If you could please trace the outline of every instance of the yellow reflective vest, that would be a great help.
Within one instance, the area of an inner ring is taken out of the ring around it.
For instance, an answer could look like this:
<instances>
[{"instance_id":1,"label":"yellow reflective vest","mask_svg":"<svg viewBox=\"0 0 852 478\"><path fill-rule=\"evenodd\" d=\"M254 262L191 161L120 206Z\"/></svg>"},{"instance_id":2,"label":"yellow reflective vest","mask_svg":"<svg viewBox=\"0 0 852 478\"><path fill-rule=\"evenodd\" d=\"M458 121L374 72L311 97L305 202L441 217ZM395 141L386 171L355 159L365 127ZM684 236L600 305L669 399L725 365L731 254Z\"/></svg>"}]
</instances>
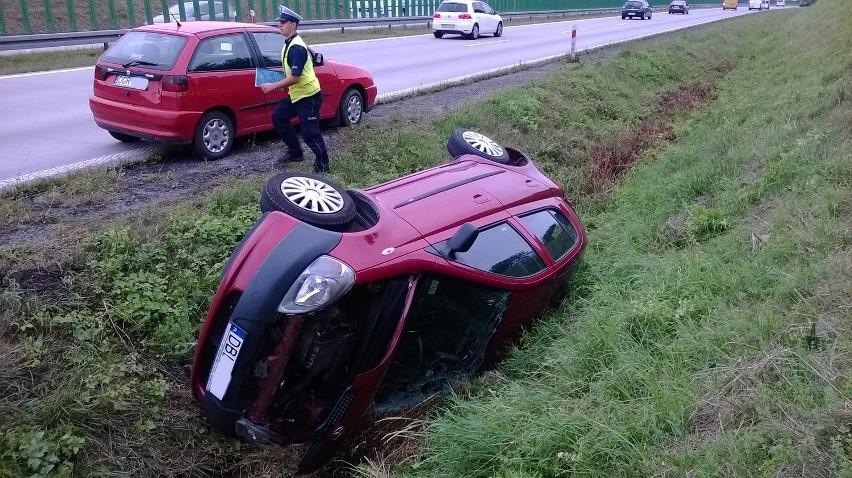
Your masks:
<instances>
[{"instance_id":1,"label":"yellow reflective vest","mask_svg":"<svg viewBox=\"0 0 852 478\"><path fill-rule=\"evenodd\" d=\"M289 95L292 102L295 102L303 98L314 95L320 91L320 83L314 71L312 59L306 45L299 35L295 35L290 42L284 48L282 52L282 63L285 75L291 75L291 70L287 60L289 48L295 45L300 45L308 51L307 60L297 83L289 87Z\"/></svg>"}]
</instances>

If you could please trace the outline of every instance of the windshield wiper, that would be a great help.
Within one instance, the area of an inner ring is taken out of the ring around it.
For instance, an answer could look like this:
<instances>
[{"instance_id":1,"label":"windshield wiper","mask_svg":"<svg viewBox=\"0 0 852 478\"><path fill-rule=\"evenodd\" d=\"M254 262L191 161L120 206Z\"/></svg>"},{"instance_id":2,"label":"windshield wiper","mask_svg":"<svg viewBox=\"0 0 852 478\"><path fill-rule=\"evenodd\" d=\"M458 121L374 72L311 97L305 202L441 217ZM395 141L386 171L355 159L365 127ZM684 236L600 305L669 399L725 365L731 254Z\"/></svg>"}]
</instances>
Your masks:
<instances>
[{"instance_id":1,"label":"windshield wiper","mask_svg":"<svg viewBox=\"0 0 852 478\"><path fill-rule=\"evenodd\" d=\"M136 66L140 65L145 66L157 66L160 64L156 63L150 62L143 60L133 60L129 62L122 65L122 67L126 68L132 66Z\"/></svg>"}]
</instances>

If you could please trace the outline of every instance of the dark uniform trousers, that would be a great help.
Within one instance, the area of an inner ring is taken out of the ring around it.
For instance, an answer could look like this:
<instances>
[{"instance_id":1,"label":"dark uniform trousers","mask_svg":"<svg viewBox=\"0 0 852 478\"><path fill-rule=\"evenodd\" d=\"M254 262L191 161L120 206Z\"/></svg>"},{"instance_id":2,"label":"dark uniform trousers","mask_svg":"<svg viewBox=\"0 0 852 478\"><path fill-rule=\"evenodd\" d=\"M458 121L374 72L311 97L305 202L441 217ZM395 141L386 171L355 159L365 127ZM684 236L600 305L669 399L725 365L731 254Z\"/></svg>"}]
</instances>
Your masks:
<instances>
[{"instance_id":1,"label":"dark uniform trousers","mask_svg":"<svg viewBox=\"0 0 852 478\"><path fill-rule=\"evenodd\" d=\"M311 96L300 99L293 103L289 96L280 100L272 114L272 120L277 132L287 146L290 157L302 157L302 150L293 126L290 120L298 116L300 124L303 140L316 156L314 167L315 172L329 172L330 167L327 149L319 128L319 114L322 101L322 91Z\"/></svg>"}]
</instances>

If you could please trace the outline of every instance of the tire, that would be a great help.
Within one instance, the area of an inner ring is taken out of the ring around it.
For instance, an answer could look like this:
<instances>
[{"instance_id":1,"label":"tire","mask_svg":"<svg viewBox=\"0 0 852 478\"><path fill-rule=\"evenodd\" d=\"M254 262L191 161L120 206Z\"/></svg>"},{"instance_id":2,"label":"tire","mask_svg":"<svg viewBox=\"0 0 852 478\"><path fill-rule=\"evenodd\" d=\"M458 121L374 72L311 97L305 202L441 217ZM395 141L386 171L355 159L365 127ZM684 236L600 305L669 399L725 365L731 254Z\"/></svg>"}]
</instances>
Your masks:
<instances>
[{"instance_id":1,"label":"tire","mask_svg":"<svg viewBox=\"0 0 852 478\"><path fill-rule=\"evenodd\" d=\"M212 111L205 114L201 119L197 125L192 145L195 154L200 158L205 158L211 160L215 160L220 159L228 154L233 144L234 138L234 129L232 121L228 115L220 111Z\"/></svg>"},{"instance_id":2,"label":"tire","mask_svg":"<svg viewBox=\"0 0 852 478\"><path fill-rule=\"evenodd\" d=\"M443 32L435 31L433 34L435 38L439 39L443 37Z\"/></svg>"},{"instance_id":3,"label":"tire","mask_svg":"<svg viewBox=\"0 0 852 478\"><path fill-rule=\"evenodd\" d=\"M652 12L651 14L649 11L647 19L650 20L651 20L652 16Z\"/></svg>"},{"instance_id":4,"label":"tire","mask_svg":"<svg viewBox=\"0 0 852 478\"><path fill-rule=\"evenodd\" d=\"M503 32L503 26L502 22L498 22L498 25L496 30L494 34L494 37L501 37Z\"/></svg>"},{"instance_id":5,"label":"tire","mask_svg":"<svg viewBox=\"0 0 852 478\"><path fill-rule=\"evenodd\" d=\"M347 127L357 124L362 120L364 111L364 101L359 91L354 88L349 88L344 93L341 98L338 108L339 125Z\"/></svg>"},{"instance_id":6,"label":"tire","mask_svg":"<svg viewBox=\"0 0 852 478\"><path fill-rule=\"evenodd\" d=\"M622 20L624 20L627 18L625 17L627 16L623 15L621 16Z\"/></svg>"},{"instance_id":7,"label":"tire","mask_svg":"<svg viewBox=\"0 0 852 478\"><path fill-rule=\"evenodd\" d=\"M508 164L510 160L509 154L503 146L486 136L472 130L463 128L459 128L452 132L448 140L447 147L448 151L453 158L466 154L470 154L502 164Z\"/></svg>"},{"instance_id":8,"label":"tire","mask_svg":"<svg viewBox=\"0 0 852 478\"><path fill-rule=\"evenodd\" d=\"M343 230L351 223L356 213L355 203L349 194L343 188L321 175L291 171L277 174L268 180L261 195L260 204L262 212L281 211L303 222L323 229L336 231Z\"/></svg>"},{"instance_id":9,"label":"tire","mask_svg":"<svg viewBox=\"0 0 852 478\"><path fill-rule=\"evenodd\" d=\"M130 143L139 142L141 139L135 136L130 135L113 131L108 131L111 136L118 141L126 143Z\"/></svg>"},{"instance_id":10,"label":"tire","mask_svg":"<svg viewBox=\"0 0 852 478\"><path fill-rule=\"evenodd\" d=\"M469 34L469 38L475 40L479 38L480 33L478 24L474 24L471 33Z\"/></svg>"}]
</instances>

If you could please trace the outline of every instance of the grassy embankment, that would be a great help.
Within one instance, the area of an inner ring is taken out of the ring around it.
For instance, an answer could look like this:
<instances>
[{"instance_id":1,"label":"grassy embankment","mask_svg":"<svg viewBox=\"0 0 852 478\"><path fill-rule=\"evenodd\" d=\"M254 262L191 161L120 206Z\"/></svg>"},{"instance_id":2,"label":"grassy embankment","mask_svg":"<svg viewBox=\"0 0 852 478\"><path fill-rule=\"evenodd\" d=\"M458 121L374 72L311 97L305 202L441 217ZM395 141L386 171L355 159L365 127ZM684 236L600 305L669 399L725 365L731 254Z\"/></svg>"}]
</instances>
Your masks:
<instances>
[{"instance_id":1,"label":"grassy embankment","mask_svg":"<svg viewBox=\"0 0 852 478\"><path fill-rule=\"evenodd\" d=\"M421 120L399 118L346 131L351 149L334 152L335 179L349 187L365 186L445 160L446 136L457 126L473 127L528 152L566 191L589 230L589 247L572 295L525 338L498 371L476 381L423 422L406 423L390 436L384 451L354 472L379 477L392 467L395 475L460 477L641 476L848 476L852 473L849 363L852 260L850 253L852 154L852 27L836 14L841 0L825 0L814 7L751 15L651 45L631 47L606 64L575 67L439 117ZM292 451L242 445L210 433L188 393L182 372L226 255L257 215L257 193L264 178L252 178L199 194L181 206L157 206L74 237L48 238L0 247L3 282L0 318L0 475L156 476L173 474L276 476L293 463ZM121 174L87 172L69 180L48 182L0 196L0 223L22 227L42 221L63 221L54 211L104 200L103 190L122 193ZM87 178L115 179L115 185L87 188Z\"/></svg>"}]
</instances>

